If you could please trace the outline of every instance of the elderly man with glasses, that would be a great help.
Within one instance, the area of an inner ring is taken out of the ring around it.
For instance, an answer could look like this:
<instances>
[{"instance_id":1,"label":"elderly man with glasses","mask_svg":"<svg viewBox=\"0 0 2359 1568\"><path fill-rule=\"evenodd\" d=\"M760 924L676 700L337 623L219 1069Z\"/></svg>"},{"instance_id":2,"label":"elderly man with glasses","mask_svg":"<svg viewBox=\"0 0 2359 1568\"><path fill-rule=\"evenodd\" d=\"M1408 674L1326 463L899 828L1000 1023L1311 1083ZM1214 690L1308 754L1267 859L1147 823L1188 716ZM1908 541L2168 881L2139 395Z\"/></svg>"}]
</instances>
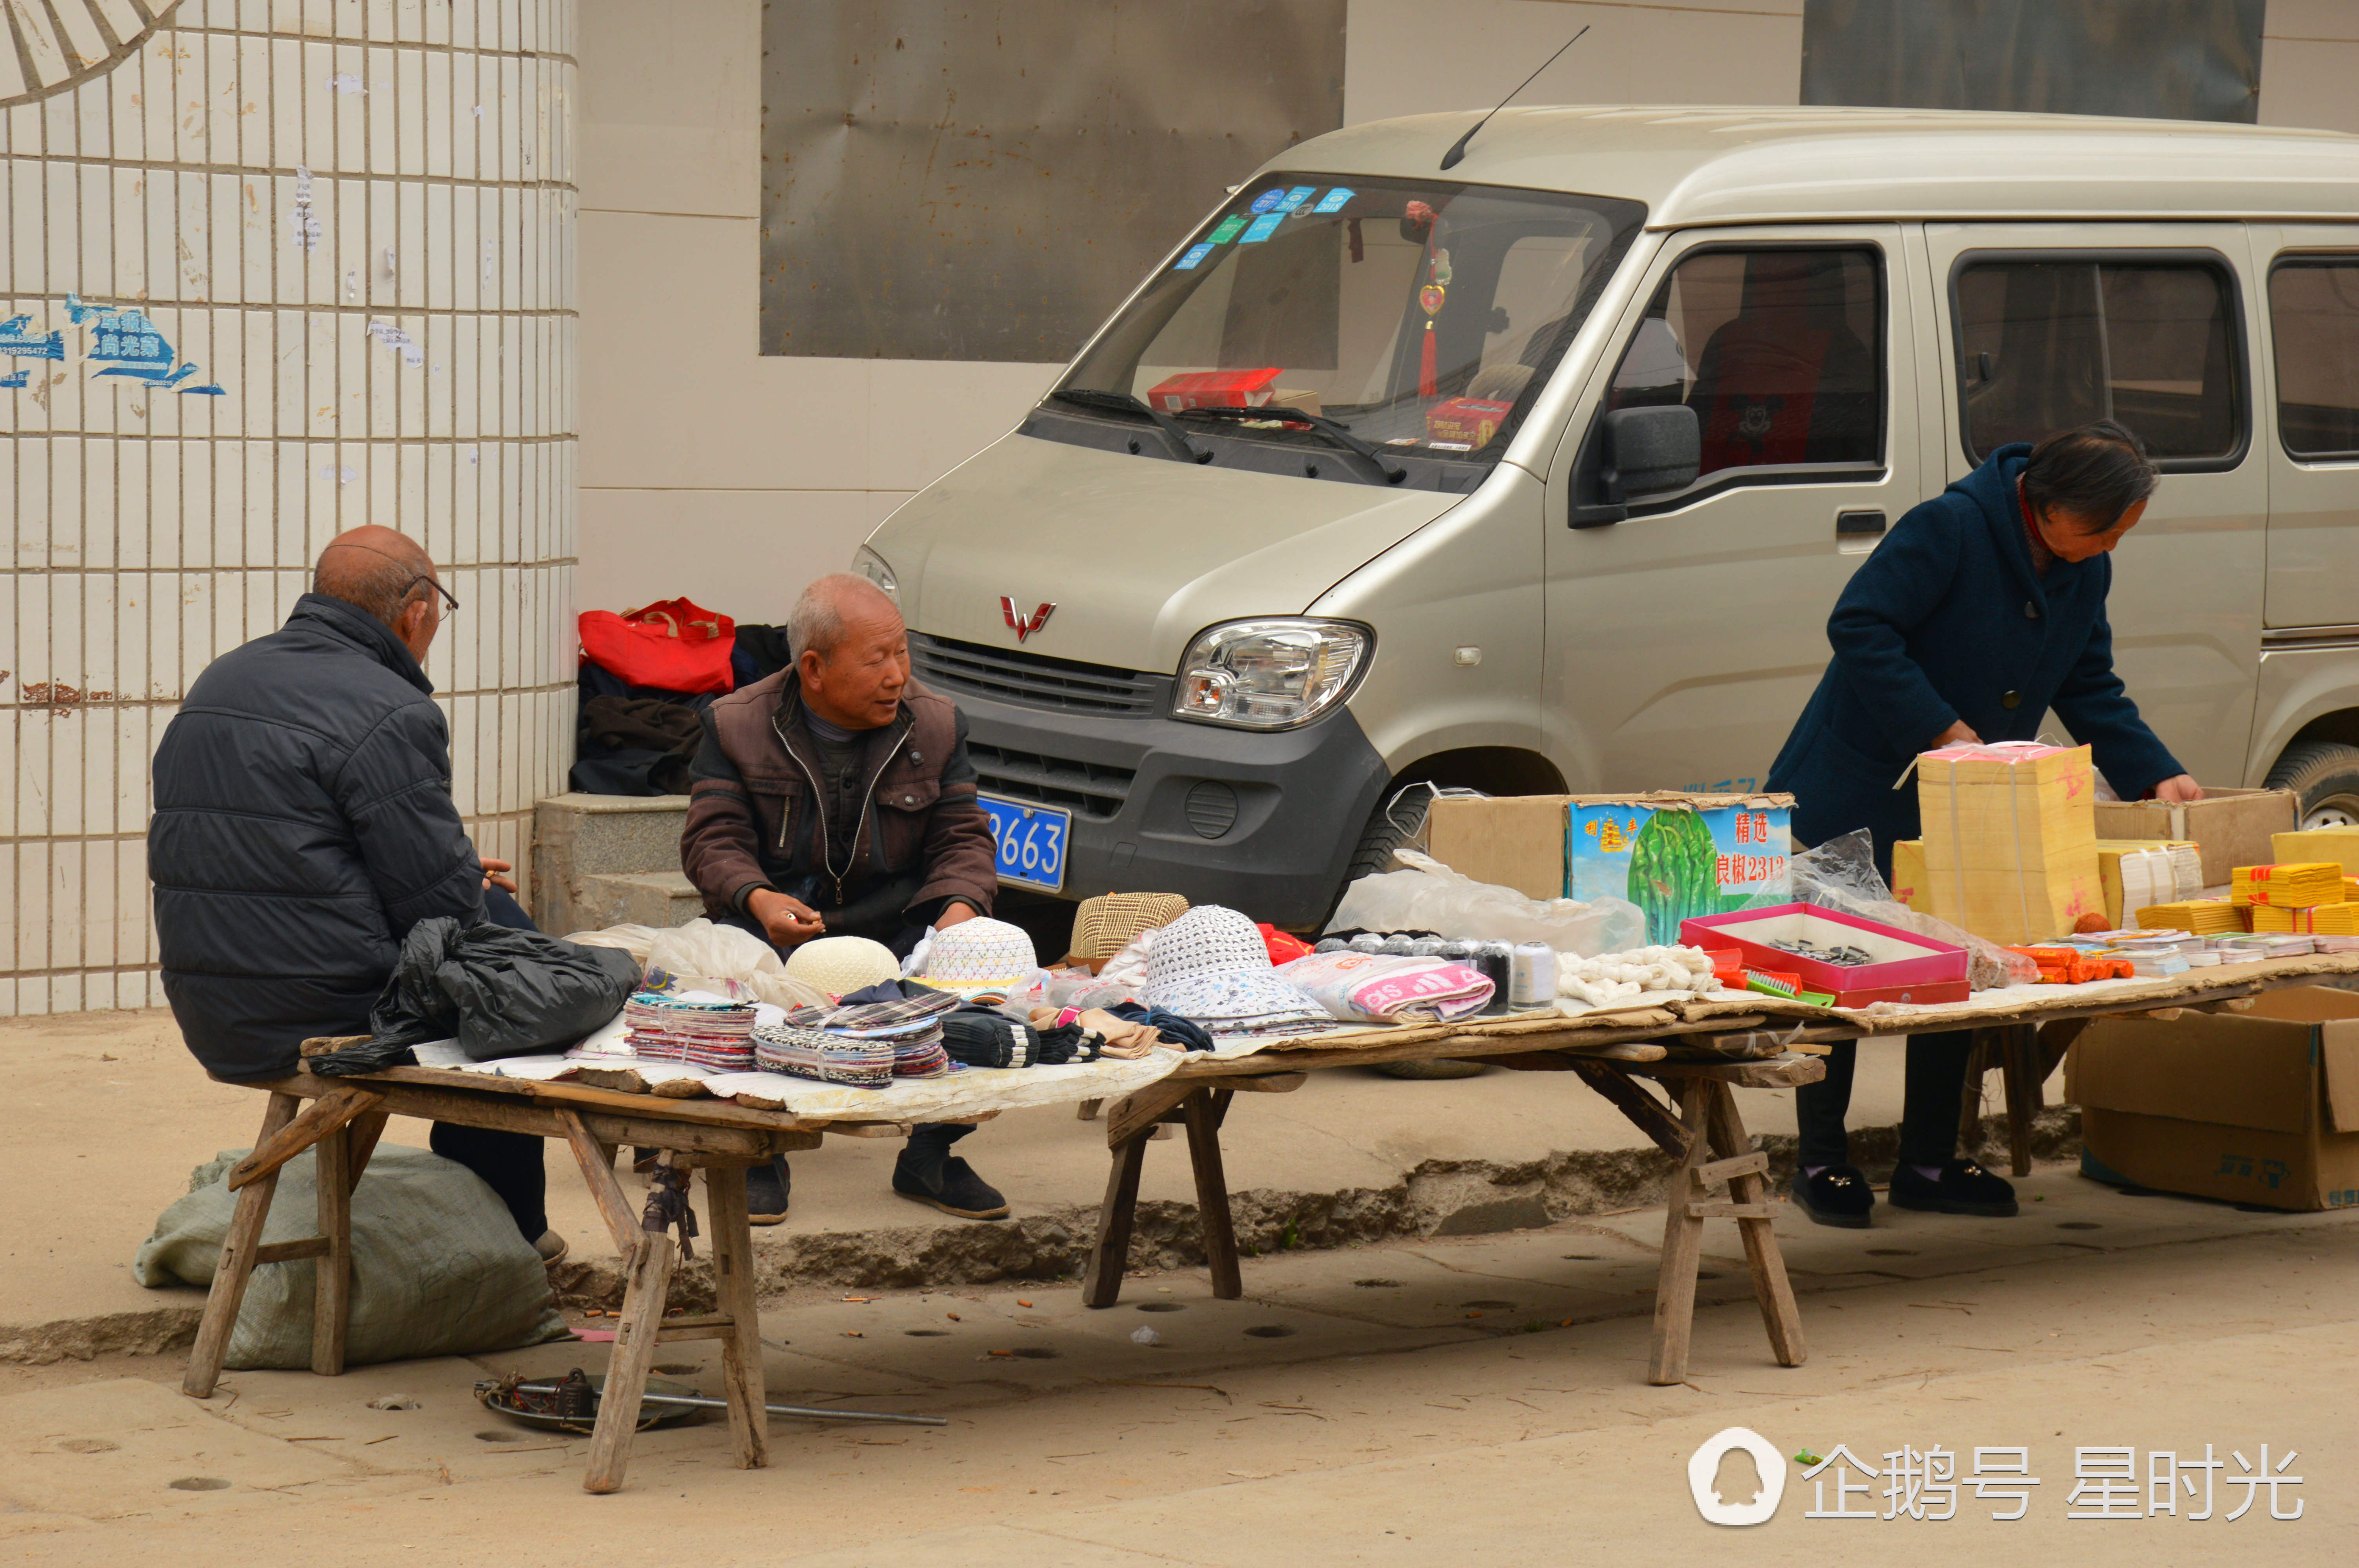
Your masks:
<instances>
[{"instance_id":1,"label":"elderly man with glasses","mask_svg":"<svg viewBox=\"0 0 2359 1568\"><path fill-rule=\"evenodd\" d=\"M147 838L164 990L190 1050L217 1079L267 1080L293 1071L304 1037L363 1033L409 928L433 915L531 929L504 861L478 858L451 796L449 730L421 664L447 612L459 609L423 548L394 529L367 525L332 539L283 627L216 658L190 687L153 761L155 810ZM476 1172L510 1208L523 1235L550 1262L566 1244L548 1228L540 1139L436 1123L432 1149Z\"/></svg>"}]
</instances>

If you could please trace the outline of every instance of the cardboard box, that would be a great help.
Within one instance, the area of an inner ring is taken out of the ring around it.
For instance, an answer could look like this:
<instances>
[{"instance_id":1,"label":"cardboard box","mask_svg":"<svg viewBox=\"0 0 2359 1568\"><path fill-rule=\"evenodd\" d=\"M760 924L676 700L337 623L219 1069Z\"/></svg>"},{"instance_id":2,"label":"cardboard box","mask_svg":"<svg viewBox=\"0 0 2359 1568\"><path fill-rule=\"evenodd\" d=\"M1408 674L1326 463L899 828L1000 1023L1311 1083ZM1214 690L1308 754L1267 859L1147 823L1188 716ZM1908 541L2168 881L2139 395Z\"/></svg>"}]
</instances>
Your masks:
<instances>
[{"instance_id":1,"label":"cardboard box","mask_svg":"<svg viewBox=\"0 0 2359 1568\"><path fill-rule=\"evenodd\" d=\"M1169 376L1148 390L1144 400L1166 413L1212 406L1246 407L1265 406L1271 401L1275 384L1281 372L1277 366L1258 369L1188 373Z\"/></svg>"},{"instance_id":2,"label":"cardboard box","mask_svg":"<svg viewBox=\"0 0 2359 1568\"><path fill-rule=\"evenodd\" d=\"M1566 896L1565 845L1568 795L1462 797L1445 795L1433 798L1414 845L1460 873L1478 881L1508 887L1534 899L1548 900Z\"/></svg>"},{"instance_id":3,"label":"cardboard box","mask_svg":"<svg viewBox=\"0 0 2359 1568\"><path fill-rule=\"evenodd\" d=\"M1831 909L1793 903L1685 920L1680 932L1682 944L1707 950L1735 949L1747 968L1799 975L1808 991L1833 996L1833 1006L1857 1009L1880 1001L1923 1004L1967 1000L1969 994L1969 955L1963 948ZM1864 950L1873 961L1845 968L1773 946L1773 942L1799 938L1826 948L1847 945Z\"/></svg>"},{"instance_id":4,"label":"cardboard box","mask_svg":"<svg viewBox=\"0 0 2359 1568\"><path fill-rule=\"evenodd\" d=\"M1959 746L1920 755L1916 771L1930 913L1986 939L2007 945L2044 942L2071 933L2082 916L2104 912L2094 845L2094 772L2089 749L1995 743Z\"/></svg>"},{"instance_id":5,"label":"cardboard box","mask_svg":"<svg viewBox=\"0 0 2359 1568\"><path fill-rule=\"evenodd\" d=\"M1440 402L1426 413L1426 428L1429 444L1452 444L1477 450L1486 445L1512 411L1513 403L1459 396Z\"/></svg>"},{"instance_id":6,"label":"cardboard box","mask_svg":"<svg viewBox=\"0 0 2359 1568\"><path fill-rule=\"evenodd\" d=\"M2099 1019L2071 1047L2067 1065L2067 1097L2082 1108L2084 1173L2114 1183L2295 1210L2359 1206L2359 994L2326 988L2300 988L2266 993L2244 1014L2182 1013L2168 1022L2144 1017Z\"/></svg>"},{"instance_id":7,"label":"cardboard box","mask_svg":"<svg viewBox=\"0 0 2359 1568\"><path fill-rule=\"evenodd\" d=\"M2342 865L2346 874L2359 874L2359 827L2338 827L2273 833L2271 860L2280 863L2316 862L2335 862Z\"/></svg>"},{"instance_id":8,"label":"cardboard box","mask_svg":"<svg viewBox=\"0 0 2359 1568\"><path fill-rule=\"evenodd\" d=\"M2096 835L2104 839L2191 839L2201 845L2203 883L2208 888L2229 884L2234 866L2272 863L2277 859L2271 841L2276 833L2294 831L2298 825L2298 798L2291 791L2211 789L2207 786L2205 798L2195 803L2100 802L2095 806Z\"/></svg>"},{"instance_id":9,"label":"cardboard box","mask_svg":"<svg viewBox=\"0 0 2359 1568\"><path fill-rule=\"evenodd\" d=\"M1681 922L1692 917L1719 914L1755 903L1784 903L1789 892L1790 816L1794 797L1785 795L1730 795L1656 792L1627 796L1580 795L1570 797L1565 841L1567 895L1584 902L1607 895L1628 899L1647 914L1649 944L1676 944Z\"/></svg>"}]
</instances>

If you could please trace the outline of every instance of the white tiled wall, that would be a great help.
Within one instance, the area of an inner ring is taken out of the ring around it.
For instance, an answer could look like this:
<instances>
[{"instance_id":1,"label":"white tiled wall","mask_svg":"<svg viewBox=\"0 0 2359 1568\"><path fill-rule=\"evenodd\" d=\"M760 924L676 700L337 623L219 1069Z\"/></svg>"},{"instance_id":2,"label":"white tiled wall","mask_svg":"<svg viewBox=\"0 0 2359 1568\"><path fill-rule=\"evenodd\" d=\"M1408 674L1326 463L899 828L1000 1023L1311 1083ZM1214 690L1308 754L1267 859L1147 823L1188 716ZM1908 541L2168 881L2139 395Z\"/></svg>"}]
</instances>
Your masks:
<instances>
[{"instance_id":1,"label":"white tiled wall","mask_svg":"<svg viewBox=\"0 0 2359 1568\"><path fill-rule=\"evenodd\" d=\"M0 606L0 1014L157 1003L145 867L148 759L185 687L213 655L279 625L327 538L364 521L393 525L424 541L462 604L427 661L453 730L454 790L484 854L522 862L534 800L563 787L572 733L571 574L575 551L574 0L150 0L165 25L116 65L76 87L0 101L0 314L67 334L65 362L0 356L0 374L29 370L25 390L0 390L0 509L9 521ZM182 385L220 384L218 398L93 377L67 294L97 305L143 308L198 369ZM321 239L308 255L290 240L298 165L310 168ZM367 334L372 321L401 328L425 350L418 368Z\"/></svg>"}]
</instances>

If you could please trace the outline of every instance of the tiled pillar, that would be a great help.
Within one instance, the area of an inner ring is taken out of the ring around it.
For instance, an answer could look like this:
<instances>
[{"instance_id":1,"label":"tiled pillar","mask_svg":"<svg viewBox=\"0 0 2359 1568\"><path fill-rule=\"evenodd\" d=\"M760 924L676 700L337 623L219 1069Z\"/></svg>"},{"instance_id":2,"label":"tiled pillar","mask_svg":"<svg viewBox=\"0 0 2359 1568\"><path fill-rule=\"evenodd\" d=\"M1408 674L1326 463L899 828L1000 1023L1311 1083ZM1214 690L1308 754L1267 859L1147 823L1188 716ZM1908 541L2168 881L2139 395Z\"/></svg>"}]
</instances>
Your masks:
<instances>
[{"instance_id":1,"label":"tiled pillar","mask_svg":"<svg viewBox=\"0 0 2359 1568\"><path fill-rule=\"evenodd\" d=\"M0 1014L158 1004L145 861L148 759L182 692L212 656L280 625L327 538L368 521L421 538L461 601L427 665L453 730L454 792L483 854L526 862L534 801L562 789L571 754L574 529L573 0L55 0L0 7L0 511L9 521L0 621Z\"/></svg>"}]
</instances>

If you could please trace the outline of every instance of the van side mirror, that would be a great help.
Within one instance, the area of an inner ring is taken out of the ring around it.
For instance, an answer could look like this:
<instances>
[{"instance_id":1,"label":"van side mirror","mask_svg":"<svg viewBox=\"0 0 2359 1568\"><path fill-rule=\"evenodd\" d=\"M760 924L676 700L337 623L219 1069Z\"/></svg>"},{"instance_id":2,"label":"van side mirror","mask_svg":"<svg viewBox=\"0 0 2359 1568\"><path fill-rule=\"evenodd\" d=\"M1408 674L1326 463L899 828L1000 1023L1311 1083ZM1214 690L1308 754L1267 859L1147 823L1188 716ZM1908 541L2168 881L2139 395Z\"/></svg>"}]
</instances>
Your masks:
<instances>
[{"instance_id":1,"label":"van side mirror","mask_svg":"<svg viewBox=\"0 0 2359 1568\"><path fill-rule=\"evenodd\" d=\"M1617 504L1632 495L1679 490L1694 482L1701 467L1701 429L1694 409L1681 405L1625 408L1610 412L1603 417L1600 484L1601 499Z\"/></svg>"}]
</instances>

